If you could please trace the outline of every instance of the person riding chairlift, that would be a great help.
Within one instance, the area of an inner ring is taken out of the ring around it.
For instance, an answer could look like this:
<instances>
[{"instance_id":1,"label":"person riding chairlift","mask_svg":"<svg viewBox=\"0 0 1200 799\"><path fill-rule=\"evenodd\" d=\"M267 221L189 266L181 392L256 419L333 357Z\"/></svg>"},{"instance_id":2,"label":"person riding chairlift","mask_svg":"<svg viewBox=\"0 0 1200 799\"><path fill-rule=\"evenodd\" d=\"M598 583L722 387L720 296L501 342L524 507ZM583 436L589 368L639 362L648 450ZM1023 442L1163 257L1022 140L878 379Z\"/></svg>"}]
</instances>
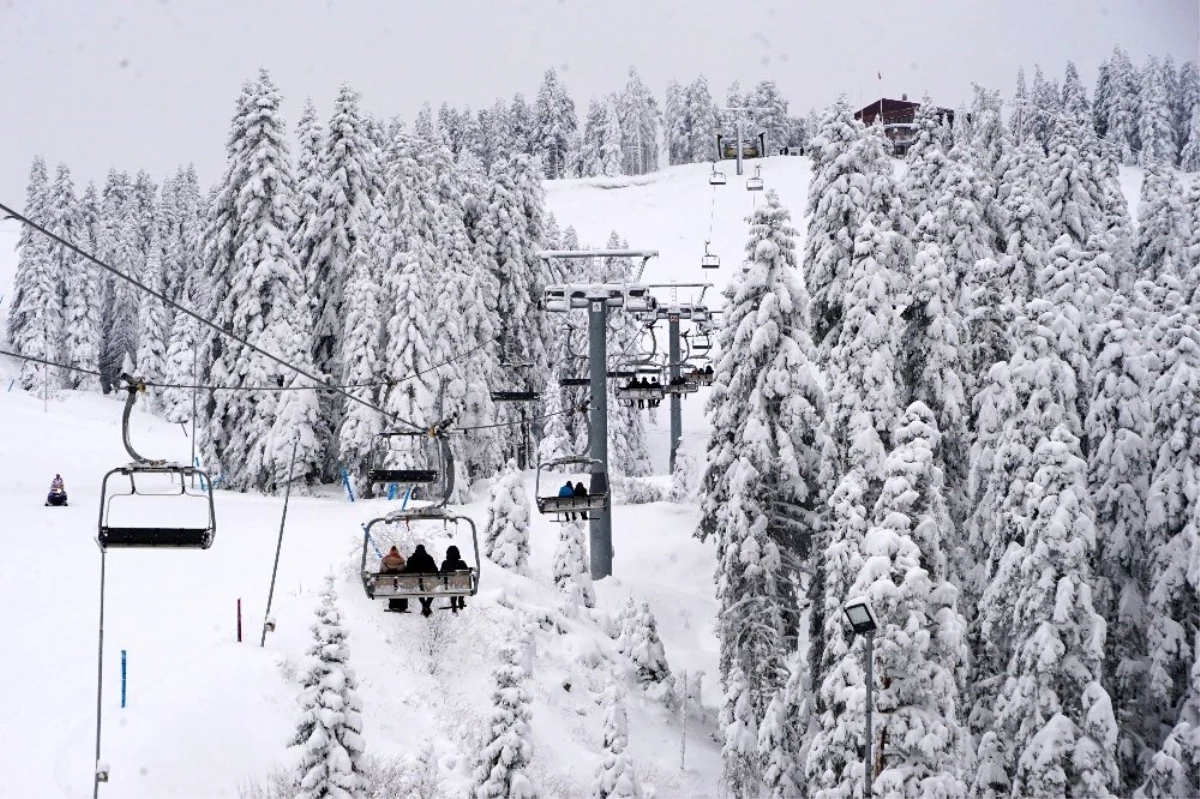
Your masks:
<instances>
[{"instance_id":1,"label":"person riding chairlift","mask_svg":"<svg viewBox=\"0 0 1200 799\"><path fill-rule=\"evenodd\" d=\"M459 550L456 546L450 545L447 549L445 558L441 565L441 572L446 573L464 571L469 571L469 567L462 559ZM459 609L465 609L465 598L460 596L452 596L450 608L456 615Z\"/></svg>"},{"instance_id":2,"label":"person riding chairlift","mask_svg":"<svg viewBox=\"0 0 1200 799\"><path fill-rule=\"evenodd\" d=\"M574 496L574 491L571 481L568 479L560 488L557 495L561 498L570 497ZM565 513L564 517L567 521L571 521L575 518L573 513Z\"/></svg>"},{"instance_id":3,"label":"person riding chairlift","mask_svg":"<svg viewBox=\"0 0 1200 799\"><path fill-rule=\"evenodd\" d=\"M574 487L572 492L574 497L579 497L586 498L588 495L588 491L582 482L577 482ZM579 517L583 520L587 520L588 516L586 512L581 512Z\"/></svg>"}]
</instances>

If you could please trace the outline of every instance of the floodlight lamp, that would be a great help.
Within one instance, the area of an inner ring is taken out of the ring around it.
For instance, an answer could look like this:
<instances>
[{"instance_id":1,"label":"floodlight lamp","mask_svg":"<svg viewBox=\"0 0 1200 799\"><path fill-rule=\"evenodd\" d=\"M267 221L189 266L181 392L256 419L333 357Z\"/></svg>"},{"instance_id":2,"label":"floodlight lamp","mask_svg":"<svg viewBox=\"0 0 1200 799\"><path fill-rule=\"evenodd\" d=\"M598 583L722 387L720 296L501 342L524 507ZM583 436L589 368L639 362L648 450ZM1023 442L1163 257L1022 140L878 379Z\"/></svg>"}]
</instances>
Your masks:
<instances>
[{"instance_id":1,"label":"floodlight lamp","mask_svg":"<svg viewBox=\"0 0 1200 799\"><path fill-rule=\"evenodd\" d=\"M877 629L877 623L873 613L865 598L857 598L846 603L844 607L844 613L853 631L857 634L863 634L873 632Z\"/></svg>"}]
</instances>

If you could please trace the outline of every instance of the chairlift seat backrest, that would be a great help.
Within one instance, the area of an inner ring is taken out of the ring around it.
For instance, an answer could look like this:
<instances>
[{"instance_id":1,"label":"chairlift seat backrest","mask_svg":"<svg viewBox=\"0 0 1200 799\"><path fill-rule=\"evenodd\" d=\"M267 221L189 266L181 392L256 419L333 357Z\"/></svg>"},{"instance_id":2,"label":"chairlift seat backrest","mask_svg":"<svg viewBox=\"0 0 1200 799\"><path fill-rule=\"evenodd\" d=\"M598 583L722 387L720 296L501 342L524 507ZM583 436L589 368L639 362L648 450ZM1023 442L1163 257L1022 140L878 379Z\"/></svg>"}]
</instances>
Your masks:
<instances>
[{"instance_id":1,"label":"chairlift seat backrest","mask_svg":"<svg viewBox=\"0 0 1200 799\"><path fill-rule=\"evenodd\" d=\"M495 402L533 402L539 400L540 396L539 392L531 390L502 390L491 392L491 399Z\"/></svg>"},{"instance_id":2,"label":"chairlift seat backrest","mask_svg":"<svg viewBox=\"0 0 1200 799\"><path fill-rule=\"evenodd\" d=\"M755 177L747 178L746 187L748 191L762 191L764 187L763 180L762 178Z\"/></svg>"},{"instance_id":3,"label":"chairlift seat backrest","mask_svg":"<svg viewBox=\"0 0 1200 799\"><path fill-rule=\"evenodd\" d=\"M713 254L707 254L702 257L701 267L707 269L715 269L720 267L720 260L718 256Z\"/></svg>"},{"instance_id":4,"label":"chairlift seat backrest","mask_svg":"<svg viewBox=\"0 0 1200 799\"><path fill-rule=\"evenodd\" d=\"M561 387L571 387L586 386L590 385L590 377L561 376L558 382Z\"/></svg>"},{"instance_id":5,"label":"chairlift seat backrest","mask_svg":"<svg viewBox=\"0 0 1200 799\"><path fill-rule=\"evenodd\" d=\"M615 393L617 398L623 400L654 400L661 399L664 394L664 386L657 387L618 387Z\"/></svg>"},{"instance_id":6,"label":"chairlift seat backrest","mask_svg":"<svg viewBox=\"0 0 1200 799\"><path fill-rule=\"evenodd\" d=\"M560 497L556 496L542 497L537 497L537 505L540 513L550 515L561 515L569 513L596 512L605 512L608 508L608 493L593 493L586 496L568 496ZM561 521L566 519L557 519Z\"/></svg>"},{"instance_id":7,"label":"chairlift seat backrest","mask_svg":"<svg viewBox=\"0 0 1200 799\"><path fill-rule=\"evenodd\" d=\"M99 528L99 543L103 549L118 548L155 548L206 549L211 546L213 539L213 530L206 528L136 527L105 527Z\"/></svg>"},{"instance_id":8,"label":"chairlift seat backrest","mask_svg":"<svg viewBox=\"0 0 1200 799\"><path fill-rule=\"evenodd\" d=\"M371 469L368 474L369 481L374 484L387 483L395 483L408 485L431 484L439 481L439 471L431 469Z\"/></svg>"},{"instance_id":9,"label":"chairlift seat backrest","mask_svg":"<svg viewBox=\"0 0 1200 799\"><path fill-rule=\"evenodd\" d=\"M371 598L380 599L452 596L471 596L476 592L477 575L474 569L463 571L422 574L408 573L394 574L364 573L364 583Z\"/></svg>"}]
</instances>

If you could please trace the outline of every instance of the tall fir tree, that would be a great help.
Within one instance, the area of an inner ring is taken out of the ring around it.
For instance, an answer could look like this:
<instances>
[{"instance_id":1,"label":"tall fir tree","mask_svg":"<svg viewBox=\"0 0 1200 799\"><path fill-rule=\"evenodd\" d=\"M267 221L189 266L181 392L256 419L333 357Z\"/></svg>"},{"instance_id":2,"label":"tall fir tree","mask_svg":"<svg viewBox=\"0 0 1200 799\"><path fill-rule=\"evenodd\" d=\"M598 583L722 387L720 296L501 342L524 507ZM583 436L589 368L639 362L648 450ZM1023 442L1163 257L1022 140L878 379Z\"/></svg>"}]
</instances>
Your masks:
<instances>
[{"instance_id":1,"label":"tall fir tree","mask_svg":"<svg viewBox=\"0 0 1200 799\"><path fill-rule=\"evenodd\" d=\"M1142 167L1157 164L1168 167L1176 164L1178 151L1172 99L1166 84L1164 70L1156 58L1150 55L1141 72L1138 93L1138 108L1137 119L1139 144L1138 162ZM1170 76L1175 80L1173 69Z\"/></svg>"},{"instance_id":2,"label":"tall fir tree","mask_svg":"<svg viewBox=\"0 0 1200 799\"><path fill-rule=\"evenodd\" d=\"M7 336L17 354L50 361L59 361L60 341L63 333L62 274L49 239L28 227L23 227L18 238L18 257L13 283L13 298L8 315ZM26 193L25 216L42 225L49 224L52 213L50 184L44 160L38 155L33 161ZM56 368L26 360L21 368L21 385L26 390L46 396L60 387L61 379Z\"/></svg>"},{"instance_id":3,"label":"tall fir tree","mask_svg":"<svg viewBox=\"0 0 1200 799\"><path fill-rule=\"evenodd\" d=\"M63 247L53 244L50 251L57 262L65 292L61 357L67 365L95 373L99 369L102 330L98 270L84 259ZM51 192L50 230L89 252L95 252L94 225L90 224L83 206L76 199L70 172L66 165L59 165ZM101 386L97 375L82 371L66 371L63 376L65 386L79 390L98 391ZM90 197L89 203L94 210L96 196L94 187L89 187Z\"/></svg>"},{"instance_id":4,"label":"tall fir tree","mask_svg":"<svg viewBox=\"0 0 1200 799\"><path fill-rule=\"evenodd\" d=\"M642 796L641 787L629 753L628 730L628 721L624 705L624 695L614 678L610 676L600 700L604 707L603 738L603 758L596 774L592 795L596 799L637 799Z\"/></svg>"},{"instance_id":5,"label":"tall fir tree","mask_svg":"<svg viewBox=\"0 0 1200 799\"><path fill-rule=\"evenodd\" d=\"M797 273L790 216L774 192L767 193L767 203L752 214L747 269L726 288L727 312L722 322L717 384L708 410L714 426L704 513L717 544L717 596L722 611L719 632L724 700L721 719L725 732L723 782L738 795L756 792L762 777L756 731L771 700L786 680L785 661L799 634L797 575L821 530L823 459L828 449L822 420L823 398L808 360L811 346L807 336L807 299Z\"/></svg>"},{"instance_id":6,"label":"tall fir tree","mask_svg":"<svg viewBox=\"0 0 1200 799\"><path fill-rule=\"evenodd\" d=\"M469 794L472 799L535 799L537 790L528 773L533 753L532 735L530 729L531 714L529 706L531 699L525 684L528 675L521 664L515 644L511 641L503 644L500 650L500 661L493 673L492 714L483 750L479 753Z\"/></svg>"}]
</instances>

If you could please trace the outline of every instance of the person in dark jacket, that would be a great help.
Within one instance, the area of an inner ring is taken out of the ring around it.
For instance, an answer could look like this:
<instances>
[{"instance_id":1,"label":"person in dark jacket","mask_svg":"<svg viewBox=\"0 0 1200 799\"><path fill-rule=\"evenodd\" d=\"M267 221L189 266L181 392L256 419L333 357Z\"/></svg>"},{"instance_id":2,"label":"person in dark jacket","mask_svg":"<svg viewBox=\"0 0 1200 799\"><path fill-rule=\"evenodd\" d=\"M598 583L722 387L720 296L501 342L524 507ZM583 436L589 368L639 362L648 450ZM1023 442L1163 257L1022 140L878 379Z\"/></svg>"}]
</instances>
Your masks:
<instances>
[{"instance_id":1,"label":"person in dark jacket","mask_svg":"<svg viewBox=\"0 0 1200 799\"><path fill-rule=\"evenodd\" d=\"M426 551L424 545L417 545L403 572L411 574L436 574L438 570L436 562ZM433 596L418 598L422 608L421 612L424 617L432 615Z\"/></svg>"},{"instance_id":2,"label":"person in dark jacket","mask_svg":"<svg viewBox=\"0 0 1200 799\"><path fill-rule=\"evenodd\" d=\"M582 482L577 482L574 487L573 492L573 497L582 497L586 498L588 495L588 491ZM582 512L580 516L582 520L588 520L587 512Z\"/></svg>"},{"instance_id":3,"label":"person in dark jacket","mask_svg":"<svg viewBox=\"0 0 1200 799\"><path fill-rule=\"evenodd\" d=\"M445 557L441 565L441 572L445 573L450 572L469 571L470 567L462 560L459 550L456 546L451 545L447 549ZM456 596L450 598L451 602L450 608L456 613L460 609L465 609L465 597Z\"/></svg>"}]
</instances>

